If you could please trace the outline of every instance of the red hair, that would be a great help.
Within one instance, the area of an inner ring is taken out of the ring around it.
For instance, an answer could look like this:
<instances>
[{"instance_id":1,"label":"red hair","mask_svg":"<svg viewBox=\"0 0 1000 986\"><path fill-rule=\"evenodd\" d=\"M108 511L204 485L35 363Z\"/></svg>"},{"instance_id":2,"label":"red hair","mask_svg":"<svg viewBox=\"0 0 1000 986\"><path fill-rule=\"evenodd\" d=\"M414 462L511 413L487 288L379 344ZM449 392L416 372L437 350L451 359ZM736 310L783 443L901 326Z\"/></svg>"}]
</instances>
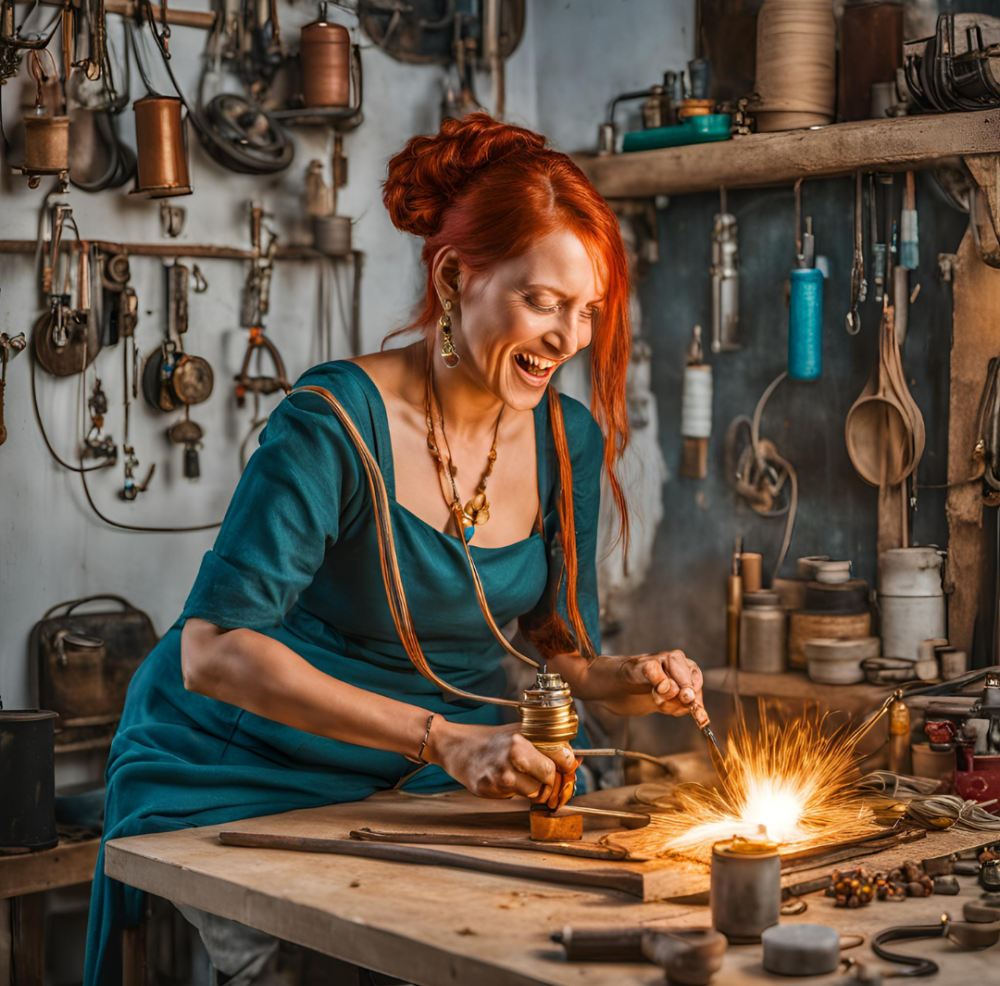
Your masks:
<instances>
[{"instance_id":1,"label":"red hair","mask_svg":"<svg viewBox=\"0 0 1000 986\"><path fill-rule=\"evenodd\" d=\"M619 538L628 539L627 503L616 469L629 435L626 401L626 373L630 357L629 282L627 259L617 218L581 170L566 155L547 148L545 137L524 128L498 122L484 113L474 113L461 120L445 119L437 135L414 137L390 160L382 198L396 228L425 238L422 256L428 270L425 298L413 322L403 330L434 331L442 312L430 264L442 246L452 247L473 277L526 252L536 241L564 228L573 232L585 246L606 281L604 300L596 322L591 345L591 410L604 435L604 461L620 520ZM575 598L576 555L571 496L560 496L560 511L567 571L570 621L578 632L582 626ZM560 460L570 461L560 448Z\"/></svg>"}]
</instances>

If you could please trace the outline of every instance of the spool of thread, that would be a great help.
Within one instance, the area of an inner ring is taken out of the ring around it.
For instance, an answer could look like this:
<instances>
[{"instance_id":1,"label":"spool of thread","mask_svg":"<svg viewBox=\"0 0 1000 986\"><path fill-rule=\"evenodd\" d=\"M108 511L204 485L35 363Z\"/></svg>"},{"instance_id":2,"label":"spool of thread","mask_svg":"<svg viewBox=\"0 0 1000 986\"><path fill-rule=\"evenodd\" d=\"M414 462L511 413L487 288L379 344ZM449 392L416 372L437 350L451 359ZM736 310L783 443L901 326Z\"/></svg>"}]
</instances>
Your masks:
<instances>
[{"instance_id":1,"label":"spool of thread","mask_svg":"<svg viewBox=\"0 0 1000 986\"><path fill-rule=\"evenodd\" d=\"M822 272L814 268L799 268L791 271L791 297L789 321L788 374L791 379L799 381L810 381L820 378L822 371L822 328L823 282Z\"/></svg>"},{"instance_id":2,"label":"spool of thread","mask_svg":"<svg viewBox=\"0 0 1000 986\"><path fill-rule=\"evenodd\" d=\"M685 366L682 388L681 432L683 440L682 473L686 478L701 479L707 477L708 441L711 435L713 382L711 366L703 364Z\"/></svg>"},{"instance_id":3,"label":"spool of thread","mask_svg":"<svg viewBox=\"0 0 1000 986\"><path fill-rule=\"evenodd\" d=\"M713 382L711 365L700 364L685 367L682 388L681 433L683 437L708 439L711 435Z\"/></svg>"},{"instance_id":4,"label":"spool of thread","mask_svg":"<svg viewBox=\"0 0 1000 986\"><path fill-rule=\"evenodd\" d=\"M742 590L744 594L761 592L762 584L762 554L751 552L744 552L739 555L742 580Z\"/></svg>"},{"instance_id":5,"label":"spool of thread","mask_svg":"<svg viewBox=\"0 0 1000 986\"><path fill-rule=\"evenodd\" d=\"M149 96L136 101L133 105L136 129L137 165L136 187L132 194L154 198L191 194L180 99L176 97Z\"/></svg>"},{"instance_id":6,"label":"spool of thread","mask_svg":"<svg viewBox=\"0 0 1000 986\"><path fill-rule=\"evenodd\" d=\"M350 102L350 34L345 26L328 22L322 14L320 19L304 26L301 30L300 50L302 65L303 100L306 107L347 107Z\"/></svg>"},{"instance_id":7,"label":"spool of thread","mask_svg":"<svg viewBox=\"0 0 1000 986\"><path fill-rule=\"evenodd\" d=\"M832 0L766 0L760 10L757 24L755 93L759 96L752 105L758 131L767 132L825 125L833 121L836 91L836 61L835 28Z\"/></svg>"}]
</instances>

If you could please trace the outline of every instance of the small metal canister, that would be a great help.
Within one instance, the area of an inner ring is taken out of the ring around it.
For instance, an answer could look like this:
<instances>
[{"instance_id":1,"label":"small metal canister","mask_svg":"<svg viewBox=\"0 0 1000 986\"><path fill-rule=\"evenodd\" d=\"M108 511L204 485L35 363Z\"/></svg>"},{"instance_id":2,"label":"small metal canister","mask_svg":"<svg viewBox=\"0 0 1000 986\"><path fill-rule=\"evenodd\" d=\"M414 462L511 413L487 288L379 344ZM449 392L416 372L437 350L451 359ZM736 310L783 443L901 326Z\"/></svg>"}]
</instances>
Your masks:
<instances>
[{"instance_id":1,"label":"small metal canister","mask_svg":"<svg viewBox=\"0 0 1000 986\"><path fill-rule=\"evenodd\" d=\"M337 215L313 216L313 236L314 248L327 256L345 256L351 253L352 247L352 225L349 217Z\"/></svg>"},{"instance_id":2,"label":"small metal canister","mask_svg":"<svg viewBox=\"0 0 1000 986\"><path fill-rule=\"evenodd\" d=\"M181 101L178 97L149 96L136 101L133 106L135 114L137 157L137 185L132 194L153 198L159 198L191 194L184 129L181 113Z\"/></svg>"},{"instance_id":3,"label":"small metal canister","mask_svg":"<svg viewBox=\"0 0 1000 986\"><path fill-rule=\"evenodd\" d=\"M350 103L350 67L351 53L350 34L346 27L326 21L325 11L321 9L320 19L304 26L301 30L300 50L302 65L302 95L306 107L347 107Z\"/></svg>"},{"instance_id":4,"label":"small metal canister","mask_svg":"<svg viewBox=\"0 0 1000 986\"><path fill-rule=\"evenodd\" d=\"M750 672L777 673L787 670L787 617L777 592L770 591L743 593L743 606L740 617L739 652L739 669Z\"/></svg>"},{"instance_id":5,"label":"small metal canister","mask_svg":"<svg viewBox=\"0 0 1000 986\"><path fill-rule=\"evenodd\" d=\"M58 843L54 807L54 722L57 717L56 712L41 710L0 710L0 828L0 849L44 849L54 847Z\"/></svg>"},{"instance_id":6,"label":"small metal canister","mask_svg":"<svg viewBox=\"0 0 1000 986\"><path fill-rule=\"evenodd\" d=\"M24 163L22 170L28 175L49 175L67 171L69 167L69 116L34 115L24 117L25 136Z\"/></svg>"},{"instance_id":7,"label":"small metal canister","mask_svg":"<svg viewBox=\"0 0 1000 986\"><path fill-rule=\"evenodd\" d=\"M764 837L758 840L739 838L713 845L710 881L710 905L713 927L734 944L759 942L763 931L779 923L781 899L781 870L778 846Z\"/></svg>"}]
</instances>

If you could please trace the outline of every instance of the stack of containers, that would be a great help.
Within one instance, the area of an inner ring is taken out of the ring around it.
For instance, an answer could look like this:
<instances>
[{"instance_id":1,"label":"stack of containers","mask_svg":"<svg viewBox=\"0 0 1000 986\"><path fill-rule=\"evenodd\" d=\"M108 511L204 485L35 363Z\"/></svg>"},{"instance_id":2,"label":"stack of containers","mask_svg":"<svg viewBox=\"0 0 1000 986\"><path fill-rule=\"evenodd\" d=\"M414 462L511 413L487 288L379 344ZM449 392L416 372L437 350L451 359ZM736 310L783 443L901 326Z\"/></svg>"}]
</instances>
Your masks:
<instances>
[{"instance_id":1,"label":"stack of containers","mask_svg":"<svg viewBox=\"0 0 1000 986\"><path fill-rule=\"evenodd\" d=\"M944 554L936 547L890 548L879 555L879 600L883 656L917 662L920 658L920 646L923 641L947 637L945 600L942 581Z\"/></svg>"},{"instance_id":2,"label":"stack of containers","mask_svg":"<svg viewBox=\"0 0 1000 986\"><path fill-rule=\"evenodd\" d=\"M868 599L868 583L859 579L852 579L850 562L816 558L800 559L799 578L805 582L801 608L791 613L789 628L789 666L804 670L810 662L806 652L806 643L810 641L867 641L859 652L854 644L849 648L852 658L857 658L859 674L861 655L870 656L871 647L879 647L871 639L871 617ZM810 670L810 675L819 668L821 657L817 655ZM831 680L819 669L819 680ZM827 658L831 652L829 646L822 654ZM837 677L838 683L848 683L844 677ZM849 676L850 680L862 679Z\"/></svg>"}]
</instances>

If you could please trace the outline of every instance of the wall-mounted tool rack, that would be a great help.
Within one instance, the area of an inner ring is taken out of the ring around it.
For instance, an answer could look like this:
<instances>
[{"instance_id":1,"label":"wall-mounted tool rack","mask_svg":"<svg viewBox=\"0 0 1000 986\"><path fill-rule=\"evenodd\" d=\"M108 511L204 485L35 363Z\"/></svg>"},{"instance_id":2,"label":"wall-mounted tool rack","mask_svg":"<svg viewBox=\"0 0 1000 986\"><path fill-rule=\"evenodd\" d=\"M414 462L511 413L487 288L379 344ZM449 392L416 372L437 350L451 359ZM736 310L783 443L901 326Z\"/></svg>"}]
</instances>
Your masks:
<instances>
[{"instance_id":1,"label":"wall-mounted tool rack","mask_svg":"<svg viewBox=\"0 0 1000 986\"><path fill-rule=\"evenodd\" d=\"M262 255L257 251L217 245L197 244L176 241L160 243L120 243L107 240L87 240L106 253L136 256L249 261L259 260ZM351 313L351 344L355 353L360 353L360 278L364 263L364 251L354 250L342 257L328 255L307 246L280 246L276 248L275 259L285 261L350 260L354 269L354 282ZM19 254L34 255L38 247L36 240L0 240L0 254ZM71 241L60 244L64 252L74 248Z\"/></svg>"},{"instance_id":2,"label":"wall-mounted tool rack","mask_svg":"<svg viewBox=\"0 0 1000 986\"><path fill-rule=\"evenodd\" d=\"M183 257L228 260L258 260L261 255L253 250L214 245L194 244L178 241L159 243L121 243L99 239L87 240L107 253L124 253L135 256ZM362 252L353 251L343 257L330 257L310 247L302 246L278 246L275 257L279 260L298 261L313 261L322 259L339 260L350 256L356 263ZM35 254L37 247L36 240L0 240L0 253L12 253ZM69 250L73 248L73 242L62 243L62 249Z\"/></svg>"},{"instance_id":3,"label":"wall-mounted tool rack","mask_svg":"<svg viewBox=\"0 0 1000 986\"><path fill-rule=\"evenodd\" d=\"M741 188L787 184L799 180L853 175L857 170L887 172L929 169L942 159L1000 152L1000 110L916 116L835 124L817 129L738 135L727 141L604 156L577 155L574 159L605 198L636 198Z\"/></svg>"}]
</instances>

